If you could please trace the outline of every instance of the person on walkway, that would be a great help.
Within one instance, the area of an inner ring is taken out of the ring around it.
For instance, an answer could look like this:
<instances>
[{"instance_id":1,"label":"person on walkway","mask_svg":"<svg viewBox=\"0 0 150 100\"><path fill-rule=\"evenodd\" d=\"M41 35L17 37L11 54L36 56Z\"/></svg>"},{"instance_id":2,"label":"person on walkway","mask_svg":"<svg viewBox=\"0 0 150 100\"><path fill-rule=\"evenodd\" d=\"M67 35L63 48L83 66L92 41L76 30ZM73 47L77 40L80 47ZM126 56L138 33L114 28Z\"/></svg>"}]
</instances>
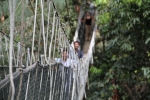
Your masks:
<instances>
[{"instance_id":1,"label":"person on walkway","mask_svg":"<svg viewBox=\"0 0 150 100\"><path fill-rule=\"evenodd\" d=\"M80 58L83 58L83 52L79 49L80 45L80 42L79 41L75 41L74 43L74 47L75 51L77 54L80 60Z\"/></svg>"},{"instance_id":2,"label":"person on walkway","mask_svg":"<svg viewBox=\"0 0 150 100\"><path fill-rule=\"evenodd\" d=\"M85 25L86 33L86 39L87 41L90 40L91 30L91 26L93 21L93 17L91 16L90 12L87 12L84 18Z\"/></svg>"},{"instance_id":3,"label":"person on walkway","mask_svg":"<svg viewBox=\"0 0 150 100\"><path fill-rule=\"evenodd\" d=\"M88 0L89 11L93 17L95 14L95 7L94 3L93 3L89 1Z\"/></svg>"},{"instance_id":4,"label":"person on walkway","mask_svg":"<svg viewBox=\"0 0 150 100\"><path fill-rule=\"evenodd\" d=\"M71 69L76 67L74 65L75 61L69 58L69 50L66 48L64 48L62 54L62 59L61 63L63 64L62 68L61 69L62 71L63 66L65 67L64 70L63 69L65 75L64 76L63 83L64 81L63 85L64 83L63 88L63 100L66 100L71 99L71 94L73 83L73 73L72 75L73 71L73 70Z\"/></svg>"},{"instance_id":5,"label":"person on walkway","mask_svg":"<svg viewBox=\"0 0 150 100\"><path fill-rule=\"evenodd\" d=\"M62 61L61 61L63 65L63 66L67 67L71 66L71 58L70 60L68 56L69 54L68 49L66 48L64 48L62 54Z\"/></svg>"}]
</instances>

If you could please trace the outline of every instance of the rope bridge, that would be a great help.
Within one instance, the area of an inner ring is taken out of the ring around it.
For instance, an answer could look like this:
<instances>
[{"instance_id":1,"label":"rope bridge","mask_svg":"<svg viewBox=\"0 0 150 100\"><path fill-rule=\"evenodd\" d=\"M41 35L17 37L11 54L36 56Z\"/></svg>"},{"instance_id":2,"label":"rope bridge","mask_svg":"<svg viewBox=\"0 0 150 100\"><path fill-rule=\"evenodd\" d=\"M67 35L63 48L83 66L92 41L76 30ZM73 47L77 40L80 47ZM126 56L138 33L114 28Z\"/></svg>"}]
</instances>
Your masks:
<instances>
[{"instance_id":1,"label":"rope bridge","mask_svg":"<svg viewBox=\"0 0 150 100\"><path fill-rule=\"evenodd\" d=\"M0 100L82 100L83 96L85 94L85 88L88 76L89 64L93 62L92 58L94 45L95 41L95 30L93 34L90 45L89 44L89 49L85 57L79 60L78 57L74 50L73 46L70 44L62 24L61 21L60 16L53 1L54 0L35 0L35 2L31 2L31 0L22 0L20 4L21 4L22 8L21 13L21 23L16 23L17 19L15 19L18 15L15 14L16 4L16 0L9 0L10 18L10 35L7 37L6 33L0 32L0 69L2 72L0 75ZM70 62L70 66L63 66L61 62L62 56L63 48L67 48L69 53L68 58ZM28 8L29 4L32 9L33 15L25 17L26 14L24 10ZM74 40L78 40L78 32L80 24L79 22L75 35ZM33 26L29 25L31 23L35 24ZM15 40L19 37L19 42ZM80 12L80 16L82 16L82 12ZM79 21L81 18L79 16Z\"/></svg>"}]
</instances>

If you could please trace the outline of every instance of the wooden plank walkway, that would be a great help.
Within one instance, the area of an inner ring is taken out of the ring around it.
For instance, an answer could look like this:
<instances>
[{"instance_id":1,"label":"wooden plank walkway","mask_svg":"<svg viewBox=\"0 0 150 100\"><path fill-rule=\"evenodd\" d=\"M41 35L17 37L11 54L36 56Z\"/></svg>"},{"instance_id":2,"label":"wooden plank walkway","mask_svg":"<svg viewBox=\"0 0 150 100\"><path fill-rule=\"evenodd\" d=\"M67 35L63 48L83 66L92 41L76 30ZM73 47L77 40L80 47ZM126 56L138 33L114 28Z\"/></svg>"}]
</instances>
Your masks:
<instances>
[{"instance_id":1,"label":"wooden plank walkway","mask_svg":"<svg viewBox=\"0 0 150 100\"><path fill-rule=\"evenodd\" d=\"M88 52L89 46L91 41L85 41L83 48L83 49L84 56L86 56L87 52Z\"/></svg>"}]
</instances>

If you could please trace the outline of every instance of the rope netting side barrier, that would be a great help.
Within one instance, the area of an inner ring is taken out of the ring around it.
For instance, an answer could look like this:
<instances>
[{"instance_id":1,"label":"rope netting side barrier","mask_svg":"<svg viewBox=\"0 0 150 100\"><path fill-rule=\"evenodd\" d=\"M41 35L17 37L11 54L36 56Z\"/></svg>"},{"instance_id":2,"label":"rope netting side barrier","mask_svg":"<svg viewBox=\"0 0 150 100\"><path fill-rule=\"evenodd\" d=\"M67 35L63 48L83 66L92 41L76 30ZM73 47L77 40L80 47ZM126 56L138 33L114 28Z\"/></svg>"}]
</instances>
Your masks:
<instances>
[{"instance_id":1,"label":"rope netting side barrier","mask_svg":"<svg viewBox=\"0 0 150 100\"><path fill-rule=\"evenodd\" d=\"M33 2L30 0L26 4L24 0L22 0L20 5L24 5L21 12L21 23L16 23L17 19L16 20L17 15L15 15L16 0L9 0L10 8L13 8L13 10L10 10L10 35L7 37L6 33L0 32L0 44L1 42L0 49L0 68L4 68L7 72L0 74L1 78L0 83L0 100L60 100L82 100L82 98L85 93L85 88L88 76L89 64L93 62L92 58L94 45L95 41L95 31L93 34L88 52L83 59L79 59L72 45L70 44L64 29L60 20L61 17L57 11L56 7L53 0L36 0ZM26 17L23 15L27 14L23 11L30 5L31 9L34 14ZM76 41L78 37L78 33L80 25L80 19L78 19L79 24L78 24L74 39ZM18 41L14 40L19 37ZM33 26L28 24L33 23ZM83 13L81 10L81 16ZM66 59L66 62L63 61Z\"/></svg>"},{"instance_id":2,"label":"rope netting side barrier","mask_svg":"<svg viewBox=\"0 0 150 100\"><path fill-rule=\"evenodd\" d=\"M72 69L68 67L64 67L61 71L60 68L61 64L55 64L50 67L48 66L42 66L38 65L38 63L33 64L35 65L30 66L26 69L23 69L23 76L21 82L20 80L21 74L19 70L17 70L14 74L14 79L15 91L14 100L53 100L71 100L72 96L73 84L73 69ZM11 89L10 84L9 77L6 77L5 80L1 81L0 92L0 100L9 100L11 96L10 93ZM19 92L20 84L21 86L20 94ZM78 100L75 98L74 96L74 100ZM50 75L49 72L52 72ZM29 75L30 73L30 77ZM77 96L77 93L76 94Z\"/></svg>"}]
</instances>

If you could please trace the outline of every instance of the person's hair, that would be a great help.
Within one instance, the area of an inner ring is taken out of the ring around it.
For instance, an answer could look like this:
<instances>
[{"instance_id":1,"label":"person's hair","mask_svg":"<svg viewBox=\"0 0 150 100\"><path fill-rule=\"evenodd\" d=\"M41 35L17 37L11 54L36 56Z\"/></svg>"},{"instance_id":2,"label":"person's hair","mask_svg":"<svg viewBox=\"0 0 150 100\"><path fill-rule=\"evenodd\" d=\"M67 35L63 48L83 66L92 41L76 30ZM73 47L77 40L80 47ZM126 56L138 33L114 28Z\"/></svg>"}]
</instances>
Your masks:
<instances>
[{"instance_id":1,"label":"person's hair","mask_svg":"<svg viewBox=\"0 0 150 100\"><path fill-rule=\"evenodd\" d=\"M63 48L63 52L68 52L69 54L68 48Z\"/></svg>"},{"instance_id":2,"label":"person's hair","mask_svg":"<svg viewBox=\"0 0 150 100\"><path fill-rule=\"evenodd\" d=\"M74 44L77 43L80 45L80 42L79 41L75 41Z\"/></svg>"},{"instance_id":3,"label":"person's hair","mask_svg":"<svg viewBox=\"0 0 150 100\"><path fill-rule=\"evenodd\" d=\"M87 16L87 12L91 17L91 12L89 11L87 11L86 14Z\"/></svg>"}]
</instances>

